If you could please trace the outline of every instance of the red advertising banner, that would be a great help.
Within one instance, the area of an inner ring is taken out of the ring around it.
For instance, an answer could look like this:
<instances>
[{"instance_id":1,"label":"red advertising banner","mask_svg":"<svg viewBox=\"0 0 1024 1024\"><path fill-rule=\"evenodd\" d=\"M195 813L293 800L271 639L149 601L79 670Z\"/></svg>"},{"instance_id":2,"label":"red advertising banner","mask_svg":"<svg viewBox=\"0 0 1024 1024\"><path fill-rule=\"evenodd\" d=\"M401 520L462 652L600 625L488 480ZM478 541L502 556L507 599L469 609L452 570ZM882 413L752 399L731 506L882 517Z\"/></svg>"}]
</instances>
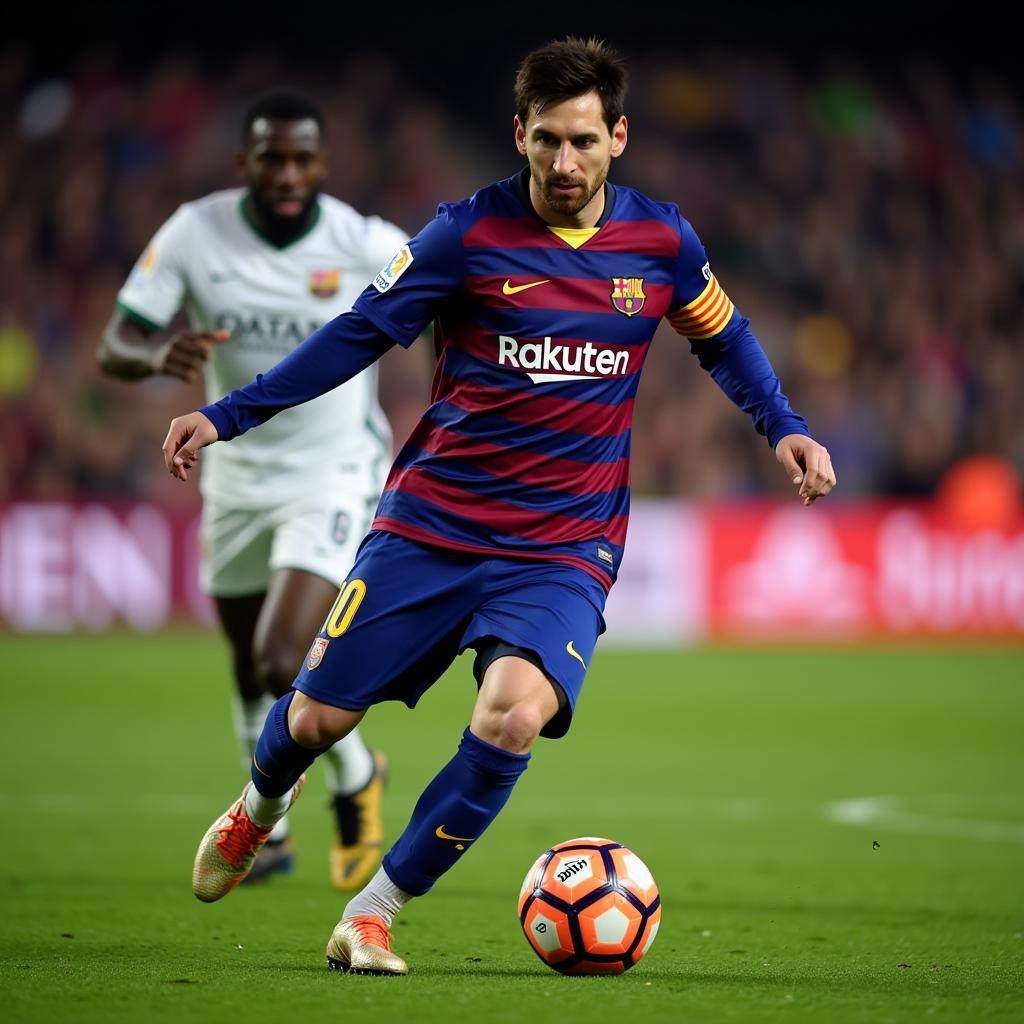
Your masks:
<instances>
[{"instance_id":1,"label":"red advertising banner","mask_svg":"<svg viewBox=\"0 0 1024 1024\"><path fill-rule=\"evenodd\" d=\"M60 632L75 629L101 631L117 624L143 630L157 629L176 617L209 622L213 616L212 604L198 587L198 517L184 512L172 513L150 504L115 506L96 503L28 502L0 506L0 627L18 631Z\"/></svg>"},{"instance_id":2,"label":"red advertising banner","mask_svg":"<svg viewBox=\"0 0 1024 1024\"><path fill-rule=\"evenodd\" d=\"M865 634L900 636L910 634L1024 637L1024 523L1001 529L967 529L948 524L931 506L839 505L828 508L760 504L751 506L718 506L706 509L709 551L708 625L712 634L740 637L769 635L811 641L853 638Z\"/></svg>"},{"instance_id":3,"label":"red advertising banner","mask_svg":"<svg viewBox=\"0 0 1024 1024\"><path fill-rule=\"evenodd\" d=\"M693 505L674 501L635 501L623 569L607 604L608 643L619 646L681 645L716 637L740 641L766 639L817 643L861 638L917 636L1024 641L1024 522L993 528L967 528L948 523L932 505L839 504L806 509L795 503ZM0 507L0 629L23 631L103 630L115 626L151 631L174 621L213 621L212 606L198 586L198 516L143 503L123 506L96 503L16 502Z\"/></svg>"}]
</instances>

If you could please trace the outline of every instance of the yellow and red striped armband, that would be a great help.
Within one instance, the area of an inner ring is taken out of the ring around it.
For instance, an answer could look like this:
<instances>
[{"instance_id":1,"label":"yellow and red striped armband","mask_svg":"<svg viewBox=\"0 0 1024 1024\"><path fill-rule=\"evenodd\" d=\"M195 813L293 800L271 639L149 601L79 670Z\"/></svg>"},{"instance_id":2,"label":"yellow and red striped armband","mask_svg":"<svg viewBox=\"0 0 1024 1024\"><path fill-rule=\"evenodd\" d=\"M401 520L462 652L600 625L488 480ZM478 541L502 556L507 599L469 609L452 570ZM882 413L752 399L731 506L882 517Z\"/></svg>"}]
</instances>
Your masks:
<instances>
[{"instance_id":1,"label":"yellow and red striped armband","mask_svg":"<svg viewBox=\"0 0 1024 1024\"><path fill-rule=\"evenodd\" d=\"M721 332L730 321L734 308L733 304L712 274L707 285L700 295L688 304L667 315L668 320L679 334L691 339L707 339Z\"/></svg>"}]
</instances>

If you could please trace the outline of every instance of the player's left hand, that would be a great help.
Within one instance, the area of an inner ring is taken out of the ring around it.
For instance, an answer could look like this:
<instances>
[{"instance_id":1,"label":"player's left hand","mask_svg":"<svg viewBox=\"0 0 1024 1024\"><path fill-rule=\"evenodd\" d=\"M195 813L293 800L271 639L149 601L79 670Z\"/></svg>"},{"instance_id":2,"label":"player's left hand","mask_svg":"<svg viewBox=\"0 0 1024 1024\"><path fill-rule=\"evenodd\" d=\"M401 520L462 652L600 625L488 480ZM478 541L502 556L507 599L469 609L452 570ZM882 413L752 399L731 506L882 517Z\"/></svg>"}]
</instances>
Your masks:
<instances>
[{"instance_id":1,"label":"player's left hand","mask_svg":"<svg viewBox=\"0 0 1024 1024\"><path fill-rule=\"evenodd\" d=\"M801 434L791 434L783 437L775 447L776 457L789 474L793 484L799 487L799 494L805 506L810 506L817 498L826 496L838 482L827 449L809 437Z\"/></svg>"}]
</instances>

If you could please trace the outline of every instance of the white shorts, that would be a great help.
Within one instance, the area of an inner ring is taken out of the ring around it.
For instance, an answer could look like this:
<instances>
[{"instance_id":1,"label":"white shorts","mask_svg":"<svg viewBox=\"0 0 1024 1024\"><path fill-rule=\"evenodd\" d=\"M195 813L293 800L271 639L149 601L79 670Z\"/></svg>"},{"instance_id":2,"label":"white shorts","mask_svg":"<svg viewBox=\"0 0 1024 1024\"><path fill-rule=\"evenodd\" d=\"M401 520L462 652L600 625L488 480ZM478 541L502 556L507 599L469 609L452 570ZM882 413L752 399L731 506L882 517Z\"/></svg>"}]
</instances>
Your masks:
<instances>
[{"instance_id":1,"label":"white shorts","mask_svg":"<svg viewBox=\"0 0 1024 1024\"><path fill-rule=\"evenodd\" d=\"M214 597L237 597L266 592L271 574L278 569L299 569L316 575L339 587L353 562L358 548L370 526L378 497L352 494L310 495L275 508L241 509L207 500L203 507L200 534L200 577L203 590Z\"/></svg>"}]
</instances>

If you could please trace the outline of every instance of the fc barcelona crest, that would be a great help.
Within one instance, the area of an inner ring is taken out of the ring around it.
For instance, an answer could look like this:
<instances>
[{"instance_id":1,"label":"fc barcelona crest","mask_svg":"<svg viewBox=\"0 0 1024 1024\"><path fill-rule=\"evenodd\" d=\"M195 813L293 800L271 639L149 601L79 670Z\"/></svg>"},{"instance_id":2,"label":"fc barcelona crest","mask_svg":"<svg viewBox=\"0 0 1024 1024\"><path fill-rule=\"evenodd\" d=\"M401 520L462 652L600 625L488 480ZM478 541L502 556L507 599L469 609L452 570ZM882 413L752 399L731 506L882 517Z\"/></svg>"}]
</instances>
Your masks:
<instances>
[{"instance_id":1,"label":"fc barcelona crest","mask_svg":"<svg viewBox=\"0 0 1024 1024\"><path fill-rule=\"evenodd\" d=\"M646 297L643 288L644 278L634 278L612 277L613 290L610 297L614 308L628 317L632 316L640 312L644 305Z\"/></svg>"},{"instance_id":2,"label":"fc barcelona crest","mask_svg":"<svg viewBox=\"0 0 1024 1024\"><path fill-rule=\"evenodd\" d=\"M323 658L330 641L327 637L317 637L314 641L309 651L306 663L308 670L314 670L319 666Z\"/></svg>"},{"instance_id":3,"label":"fc barcelona crest","mask_svg":"<svg viewBox=\"0 0 1024 1024\"><path fill-rule=\"evenodd\" d=\"M309 287L312 294L317 297L323 299L331 298L337 293L340 283L340 272L336 270L311 270L309 274Z\"/></svg>"}]
</instances>

